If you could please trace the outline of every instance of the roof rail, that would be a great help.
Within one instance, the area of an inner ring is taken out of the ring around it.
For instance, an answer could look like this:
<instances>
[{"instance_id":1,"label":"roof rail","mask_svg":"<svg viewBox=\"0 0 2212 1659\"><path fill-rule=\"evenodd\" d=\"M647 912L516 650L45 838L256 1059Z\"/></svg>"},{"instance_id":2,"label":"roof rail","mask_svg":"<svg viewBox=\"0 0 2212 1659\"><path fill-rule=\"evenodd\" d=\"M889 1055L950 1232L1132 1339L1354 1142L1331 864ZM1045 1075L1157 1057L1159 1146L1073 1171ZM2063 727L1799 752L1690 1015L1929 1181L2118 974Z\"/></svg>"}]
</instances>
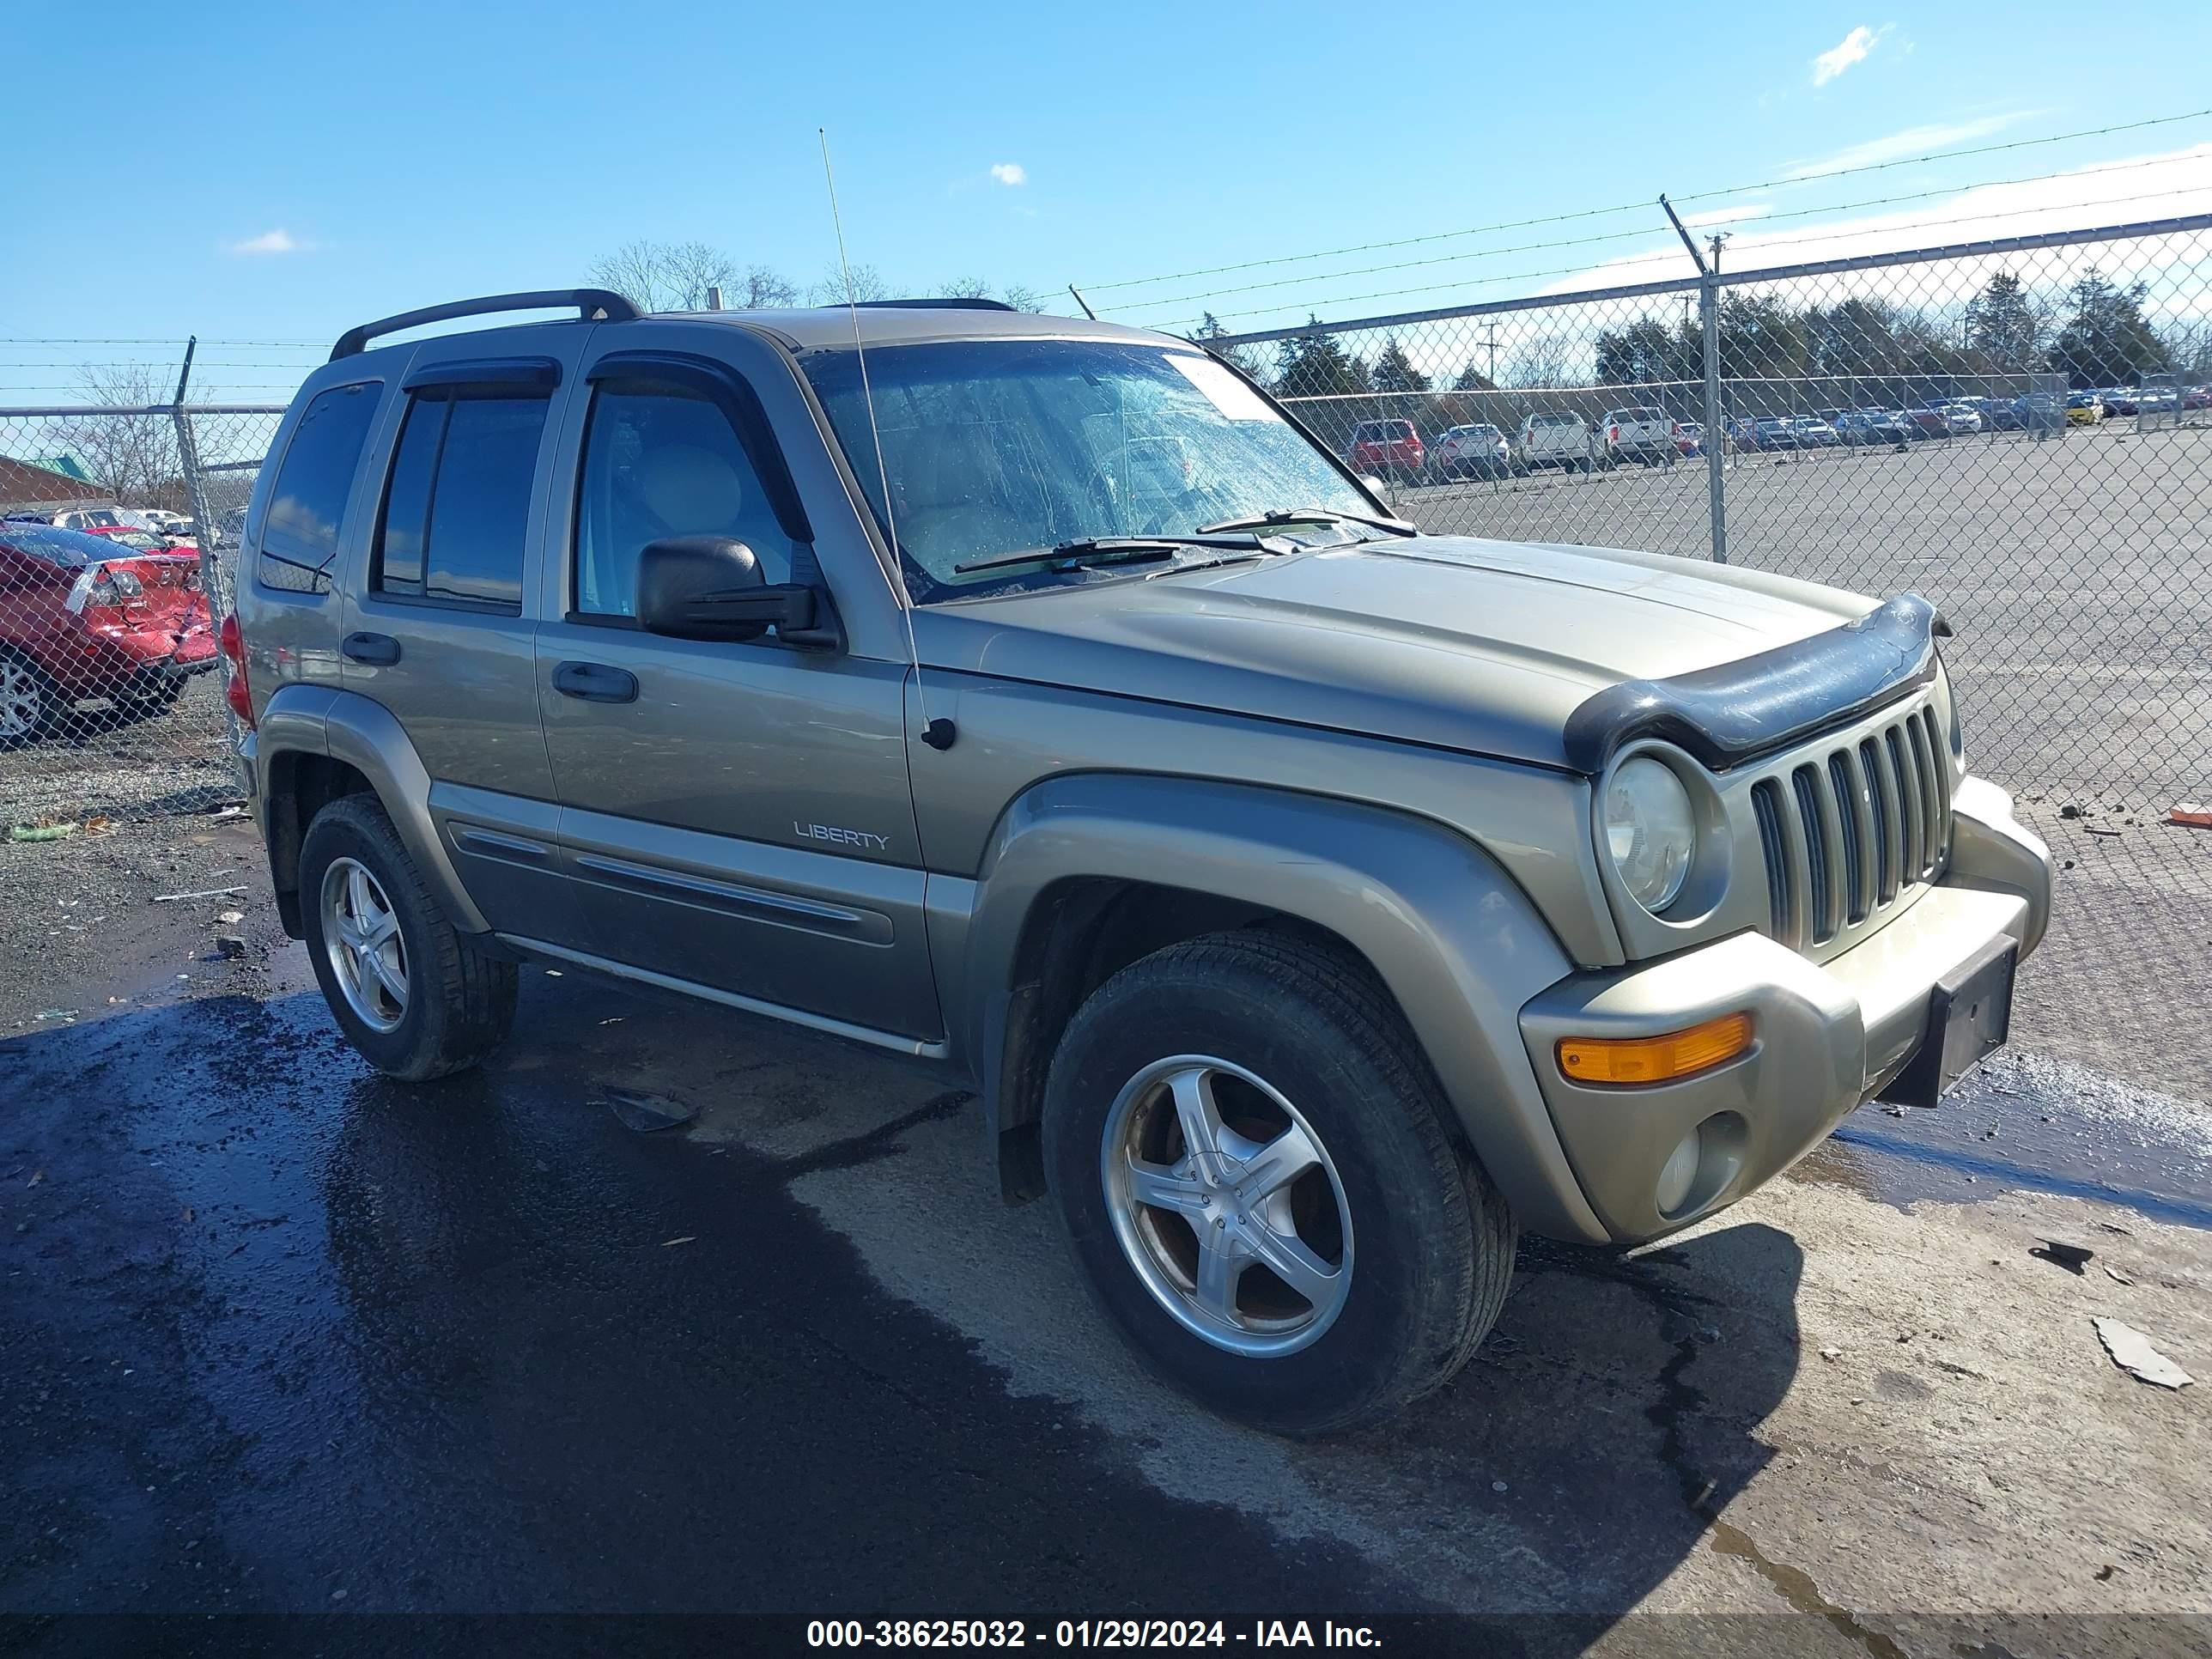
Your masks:
<instances>
[{"instance_id":1,"label":"roof rail","mask_svg":"<svg viewBox=\"0 0 2212 1659\"><path fill-rule=\"evenodd\" d=\"M330 361L335 362L362 352L371 339L420 325L460 318L511 311L576 306L581 320L633 321L641 314L633 301L611 290L588 288L507 294L450 302L384 318L349 330L339 337L331 353Z\"/></svg>"},{"instance_id":2,"label":"roof rail","mask_svg":"<svg viewBox=\"0 0 2212 1659\"><path fill-rule=\"evenodd\" d=\"M981 297L937 297L866 301L855 302L860 308L908 308L1015 312L1018 307L1000 301ZM825 309L844 309L846 305L833 301Z\"/></svg>"}]
</instances>

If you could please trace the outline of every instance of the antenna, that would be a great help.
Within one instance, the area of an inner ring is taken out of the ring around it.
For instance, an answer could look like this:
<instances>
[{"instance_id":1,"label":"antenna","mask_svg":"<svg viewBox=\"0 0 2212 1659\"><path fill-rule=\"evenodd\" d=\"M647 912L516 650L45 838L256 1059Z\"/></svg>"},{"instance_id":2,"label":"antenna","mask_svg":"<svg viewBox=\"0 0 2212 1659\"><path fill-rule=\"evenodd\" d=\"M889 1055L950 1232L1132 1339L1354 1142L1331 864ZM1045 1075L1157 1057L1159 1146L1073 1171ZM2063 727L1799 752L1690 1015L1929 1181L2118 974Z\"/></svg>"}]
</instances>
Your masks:
<instances>
[{"instance_id":1,"label":"antenna","mask_svg":"<svg viewBox=\"0 0 2212 1659\"><path fill-rule=\"evenodd\" d=\"M939 751L949 750L956 740L957 728L949 718L930 718L913 622L913 599L905 585L888 480L888 473L868 376L856 293L847 255L825 129L817 128L842 277L845 284L864 402L878 467L886 532L890 541L917 698L924 726L922 742Z\"/></svg>"}]
</instances>

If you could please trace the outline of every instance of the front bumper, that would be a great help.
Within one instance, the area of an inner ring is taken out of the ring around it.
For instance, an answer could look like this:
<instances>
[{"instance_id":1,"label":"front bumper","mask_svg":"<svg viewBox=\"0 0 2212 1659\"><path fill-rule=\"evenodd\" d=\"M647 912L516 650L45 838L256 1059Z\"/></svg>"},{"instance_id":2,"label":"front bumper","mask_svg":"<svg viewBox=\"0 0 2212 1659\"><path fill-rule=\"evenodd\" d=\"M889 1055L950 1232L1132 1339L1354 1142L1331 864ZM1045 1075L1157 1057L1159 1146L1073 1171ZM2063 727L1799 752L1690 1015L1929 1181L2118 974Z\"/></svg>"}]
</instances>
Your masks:
<instances>
[{"instance_id":1,"label":"front bumper","mask_svg":"<svg viewBox=\"0 0 2212 1659\"><path fill-rule=\"evenodd\" d=\"M1741 1198L1796 1162L1828 1134L1838 1121L1889 1084L1920 1047L1936 982L2005 938L2024 959L2039 943L2049 919L2051 864L2045 846L2012 817L2009 796L1984 781L1967 779L1956 792L1954 852L1944 878L1892 922L1848 951L1817 964L1760 934L1746 933L1620 970L1572 975L1535 997L1521 1011L1521 1031L1551 1119L1586 1200L1615 1242L1637 1242L1673 1231ZM1736 1060L1672 1083L1631 1088L1592 1086L1566 1079L1553 1057L1562 1037L1652 1037L1743 1010L1753 1018L1753 1045ZM1668 1157L1702 1125L1705 1152L1686 1201L1662 1214L1656 1195Z\"/></svg>"}]
</instances>

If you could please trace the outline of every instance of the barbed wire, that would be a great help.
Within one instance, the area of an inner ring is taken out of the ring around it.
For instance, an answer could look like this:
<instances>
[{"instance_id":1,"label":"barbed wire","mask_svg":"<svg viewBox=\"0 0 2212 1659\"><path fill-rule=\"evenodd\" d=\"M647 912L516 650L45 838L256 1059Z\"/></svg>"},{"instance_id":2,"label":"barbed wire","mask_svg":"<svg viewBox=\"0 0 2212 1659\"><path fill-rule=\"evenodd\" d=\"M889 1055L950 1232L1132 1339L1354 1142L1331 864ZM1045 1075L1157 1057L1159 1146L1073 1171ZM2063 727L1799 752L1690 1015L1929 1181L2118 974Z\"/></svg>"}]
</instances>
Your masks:
<instances>
[{"instance_id":1,"label":"barbed wire","mask_svg":"<svg viewBox=\"0 0 2212 1659\"><path fill-rule=\"evenodd\" d=\"M1631 230L1405 261L1206 291L1168 300L1144 301L1110 314L1149 311L1268 289L1499 257L1508 254L1654 237L1663 233L1663 228L1639 227ZM1743 223L1762 226L1779 222L1960 195L1967 191L2014 187L2203 161L2205 155L2195 150L2103 167L1980 181L1967 186L1954 186L1761 216ZM1971 215L1953 222L1985 216L2007 216L1994 211L1988 215ZM2136 197L2106 199L2113 203L2145 199ZM2013 212L2038 212L2050 210L2039 206ZM1678 248L1668 248L1667 257L1680 257ZM2100 202L2078 204L2083 206L2104 205Z\"/></svg>"},{"instance_id":2,"label":"barbed wire","mask_svg":"<svg viewBox=\"0 0 2212 1659\"><path fill-rule=\"evenodd\" d=\"M1676 204L1705 201L1946 160L1961 159L2170 125L2212 116L2210 108L2066 133L1948 150L1670 197ZM1649 211L1656 203L1643 201L1298 254L1277 255L1234 264L1101 283L1079 283L1088 295L1138 286L1226 274L1263 267L1416 246L1462 237L1571 222L1628 211Z\"/></svg>"}]
</instances>

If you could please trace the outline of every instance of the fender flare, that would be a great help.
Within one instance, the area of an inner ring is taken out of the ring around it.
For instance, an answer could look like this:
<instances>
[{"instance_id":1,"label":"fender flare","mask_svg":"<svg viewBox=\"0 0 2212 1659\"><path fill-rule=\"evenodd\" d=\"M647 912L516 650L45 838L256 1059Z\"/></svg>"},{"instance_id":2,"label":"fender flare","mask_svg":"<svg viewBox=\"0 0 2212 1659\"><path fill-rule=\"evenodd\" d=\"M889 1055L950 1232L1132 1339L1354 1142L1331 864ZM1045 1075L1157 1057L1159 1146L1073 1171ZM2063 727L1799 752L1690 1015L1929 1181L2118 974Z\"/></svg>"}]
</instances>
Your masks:
<instances>
[{"instance_id":1,"label":"fender flare","mask_svg":"<svg viewBox=\"0 0 2212 1659\"><path fill-rule=\"evenodd\" d=\"M385 707L358 693L296 683L280 687L264 706L256 731L257 792L265 813L276 762L285 753L316 753L350 766L367 778L404 846L458 932L488 934L490 926L465 890L428 810L431 778L399 721Z\"/></svg>"},{"instance_id":2,"label":"fender flare","mask_svg":"<svg viewBox=\"0 0 2212 1659\"><path fill-rule=\"evenodd\" d=\"M1183 889L1285 914L1335 935L1362 956L1396 1000L1432 1066L1471 1147L1528 1230L1601 1243L1607 1236L1572 1175L1527 1056L1517 1016L1529 999L1572 972L1573 965L1533 905L1492 858L1467 837L1428 820L1345 801L1252 786L1131 775L1089 774L1056 777L1033 786L1005 810L981 857L962 953L961 984L948 988L947 1007L968 1009L963 1045L981 1081L986 1126L995 1145L1002 1126L1002 1066L1024 938L1036 908L1057 883L1101 879Z\"/></svg>"}]
</instances>

